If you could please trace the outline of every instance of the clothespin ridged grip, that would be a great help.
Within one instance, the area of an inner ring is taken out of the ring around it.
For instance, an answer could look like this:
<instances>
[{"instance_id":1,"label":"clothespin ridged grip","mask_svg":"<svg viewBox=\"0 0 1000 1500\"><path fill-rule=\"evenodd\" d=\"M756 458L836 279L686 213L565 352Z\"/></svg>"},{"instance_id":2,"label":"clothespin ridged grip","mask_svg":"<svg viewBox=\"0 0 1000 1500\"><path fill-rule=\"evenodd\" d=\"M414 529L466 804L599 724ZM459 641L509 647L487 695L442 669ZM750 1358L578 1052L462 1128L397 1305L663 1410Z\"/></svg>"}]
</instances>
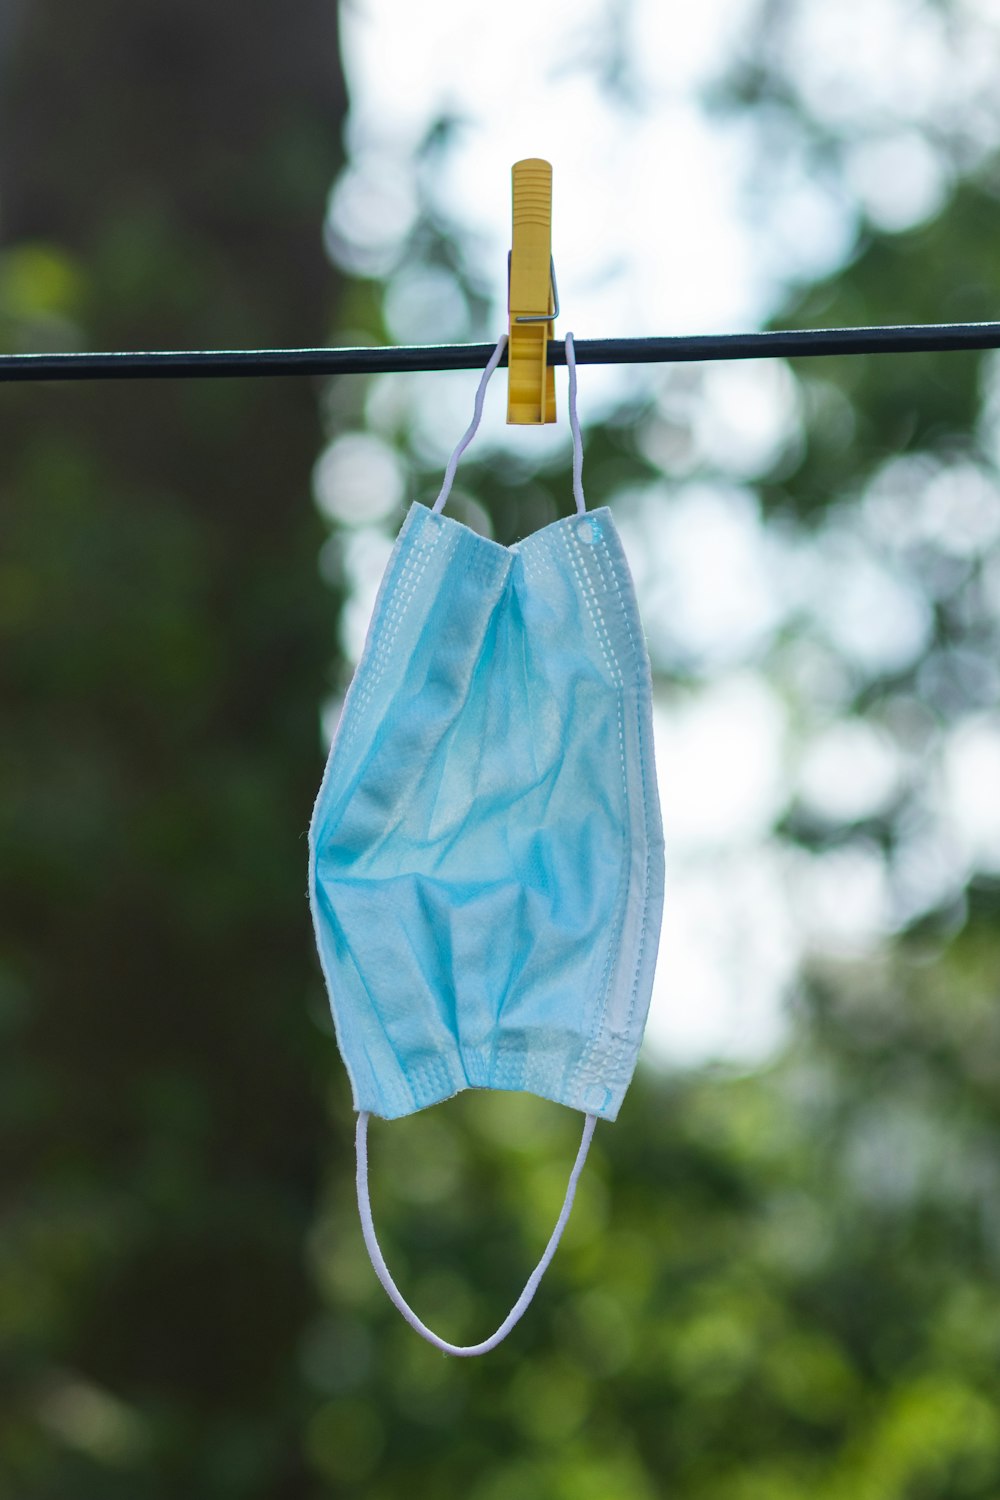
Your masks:
<instances>
[{"instance_id":1,"label":"clothespin ridged grip","mask_svg":"<svg viewBox=\"0 0 1000 1500\"><path fill-rule=\"evenodd\" d=\"M552 215L552 167L542 159L524 159L512 167L513 230L509 272L508 423L539 425L556 421L554 372L547 364L547 343L553 336L554 303L552 280L551 227Z\"/></svg>"}]
</instances>

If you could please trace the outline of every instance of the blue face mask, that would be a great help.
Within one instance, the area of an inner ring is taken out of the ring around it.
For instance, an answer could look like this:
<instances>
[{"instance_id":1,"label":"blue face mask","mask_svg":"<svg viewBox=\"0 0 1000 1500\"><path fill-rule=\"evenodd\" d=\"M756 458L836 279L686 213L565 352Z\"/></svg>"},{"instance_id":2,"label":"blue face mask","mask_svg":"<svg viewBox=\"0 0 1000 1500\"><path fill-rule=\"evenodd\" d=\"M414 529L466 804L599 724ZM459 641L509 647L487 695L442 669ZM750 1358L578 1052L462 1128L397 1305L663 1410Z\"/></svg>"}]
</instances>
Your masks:
<instances>
[{"instance_id":1,"label":"blue face mask","mask_svg":"<svg viewBox=\"0 0 1000 1500\"><path fill-rule=\"evenodd\" d=\"M414 503L404 523L379 591L364 651L346 699L314 812L310 834L310 897L320 956L357 1110L359 1202L368 1250L389 1294L419 1332L448 1353L479 1353L498 1344L524 1311L559 1240L596 1118L615 1119L636 1064L651 991L662 907L663 845L652 749L650 668L628 567L609 510L585 511L572 337L567 338L576 512L507 549L442 514L460 456L478 428L487 382L504 351L501 339L482 377L472 424L453 456L433 510ZM492 1337L474 1346L451 1346L420 1323L395 1287L374 1237L367 1191L367 1120L370 1113L390 1120L442 1101L467 1088L524 1090L584 1112L584 1137L557 1228L518 1305Z\"/></svg>"}]
</instances>

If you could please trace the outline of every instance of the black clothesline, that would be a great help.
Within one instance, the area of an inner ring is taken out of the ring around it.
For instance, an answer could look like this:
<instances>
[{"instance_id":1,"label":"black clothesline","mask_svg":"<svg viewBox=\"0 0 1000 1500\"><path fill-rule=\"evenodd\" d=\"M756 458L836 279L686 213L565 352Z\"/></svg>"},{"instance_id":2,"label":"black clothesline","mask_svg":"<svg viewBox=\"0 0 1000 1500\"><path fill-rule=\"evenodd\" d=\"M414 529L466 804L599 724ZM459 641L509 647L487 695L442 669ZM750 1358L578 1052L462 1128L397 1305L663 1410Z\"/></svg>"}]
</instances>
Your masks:
<instances>
[{"instance_id":1,"label":"black clothesline","mask_svg":"<svg viewBox=\"0 0 1000 1500\"><path fill-rule=\"evenodd\" d=\"M363 348L64 353L33 353L0 355L0 382L142 378L193 378L314 375L477 369L484 367L495 345L483 344ZM629 364L716 361L763 358L979 350L1000 347L1000 321L829 329L785 330L748 333L645 338L575 340L576 359L579 364ZM548 344L548 364L565 365L565 343L555 339Z\"/></svg>"}]
</instances>

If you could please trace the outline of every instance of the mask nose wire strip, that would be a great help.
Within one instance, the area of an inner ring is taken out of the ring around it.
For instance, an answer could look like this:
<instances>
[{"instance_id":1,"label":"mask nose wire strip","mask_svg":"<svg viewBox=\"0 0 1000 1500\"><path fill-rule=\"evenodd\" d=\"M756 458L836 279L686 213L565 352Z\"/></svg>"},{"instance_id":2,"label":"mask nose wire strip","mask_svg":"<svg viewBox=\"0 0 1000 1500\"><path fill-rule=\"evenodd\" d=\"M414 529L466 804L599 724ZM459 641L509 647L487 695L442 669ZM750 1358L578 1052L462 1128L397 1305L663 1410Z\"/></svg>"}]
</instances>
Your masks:
<instances>
[{"instance_id":1,"label":"mask nose wire strip","mask_svg":"<svg viewBox=\"0 0 1000 1500\"><path fill-rule=\"evenodd\" d=\"M575 353L574 337L572 333L567 333L565 339L566 359L569 375L569 414L573 443L573 492L578 514L584 514L586 510L582 479L583 457L582 437L577 409L577 371Z\"/></svg>"},{"instance_id":2,"label":"mask nose wire strip","mask_svg":"<svg viewBox=\"0 0 1000 1500\"><path fill-rule=\"evenodd\" d=\"M356 1133L357 1189L359 1213L364 1239L374 1270L392 1302L415 1331L436 1348L447 1354L469 1357L485 1354L499 1345L516 1325L530 1304L557 1248L570 1214L577 1185L587 1157L597 1119L593 1114L586 1114L579 1150L569 1177L565 1198L555 1226L543 1253L514 1306L494 1333L480 1343L464 1346L452 1344L439 1337L418 1318L398 1289L388 1269L375 1233L369 1197L367 1148L368 1111L358 1113Z\"/></svg>"},{"instance_id":3,"label":"mask nose wire strip","mask_svg":"<svg viewBox=\"0 0 1000 1500\"><path fill-rule=\"evenodd\" d=\"M439 493L432 508L433 514L442 512L452 489L459 461L478 430L482 417L487 385L498 365L507 344L507 335L503 334L500 338L482 374L475 398L472 421L449 459ZM573 333L567 333L565 341L566 358L569 374L569 413L573 444L573 492L578 514L585 514L586 508L582 480L583 452L581 431L577 409L577 371Z\"/></svg>"}]
</instances>

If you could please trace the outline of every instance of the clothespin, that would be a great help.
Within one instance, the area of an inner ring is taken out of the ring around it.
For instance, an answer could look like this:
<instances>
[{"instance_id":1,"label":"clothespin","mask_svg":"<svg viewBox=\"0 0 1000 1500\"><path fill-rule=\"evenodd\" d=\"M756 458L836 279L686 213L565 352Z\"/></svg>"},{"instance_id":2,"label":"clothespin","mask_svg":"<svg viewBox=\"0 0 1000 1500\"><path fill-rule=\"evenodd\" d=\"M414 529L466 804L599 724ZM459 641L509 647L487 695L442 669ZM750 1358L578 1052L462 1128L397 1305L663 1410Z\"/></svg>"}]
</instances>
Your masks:
<instances>
[{"instance_id":1,"label":"clothespin","mask_svg":"<svg viewBox=\"0 0 1000 1500\"><path fill-rule=\"evenodd\" d=\"M507 423L539 425L556 421L554 371L547 364L547 346L554 333L553 320L558 314L558 302L551 248L552 190L552 164L540 159L525 159L514 164L512 171L513 229L508 268L509 297L508 394Z\"/></svg>"}]
</instances>

